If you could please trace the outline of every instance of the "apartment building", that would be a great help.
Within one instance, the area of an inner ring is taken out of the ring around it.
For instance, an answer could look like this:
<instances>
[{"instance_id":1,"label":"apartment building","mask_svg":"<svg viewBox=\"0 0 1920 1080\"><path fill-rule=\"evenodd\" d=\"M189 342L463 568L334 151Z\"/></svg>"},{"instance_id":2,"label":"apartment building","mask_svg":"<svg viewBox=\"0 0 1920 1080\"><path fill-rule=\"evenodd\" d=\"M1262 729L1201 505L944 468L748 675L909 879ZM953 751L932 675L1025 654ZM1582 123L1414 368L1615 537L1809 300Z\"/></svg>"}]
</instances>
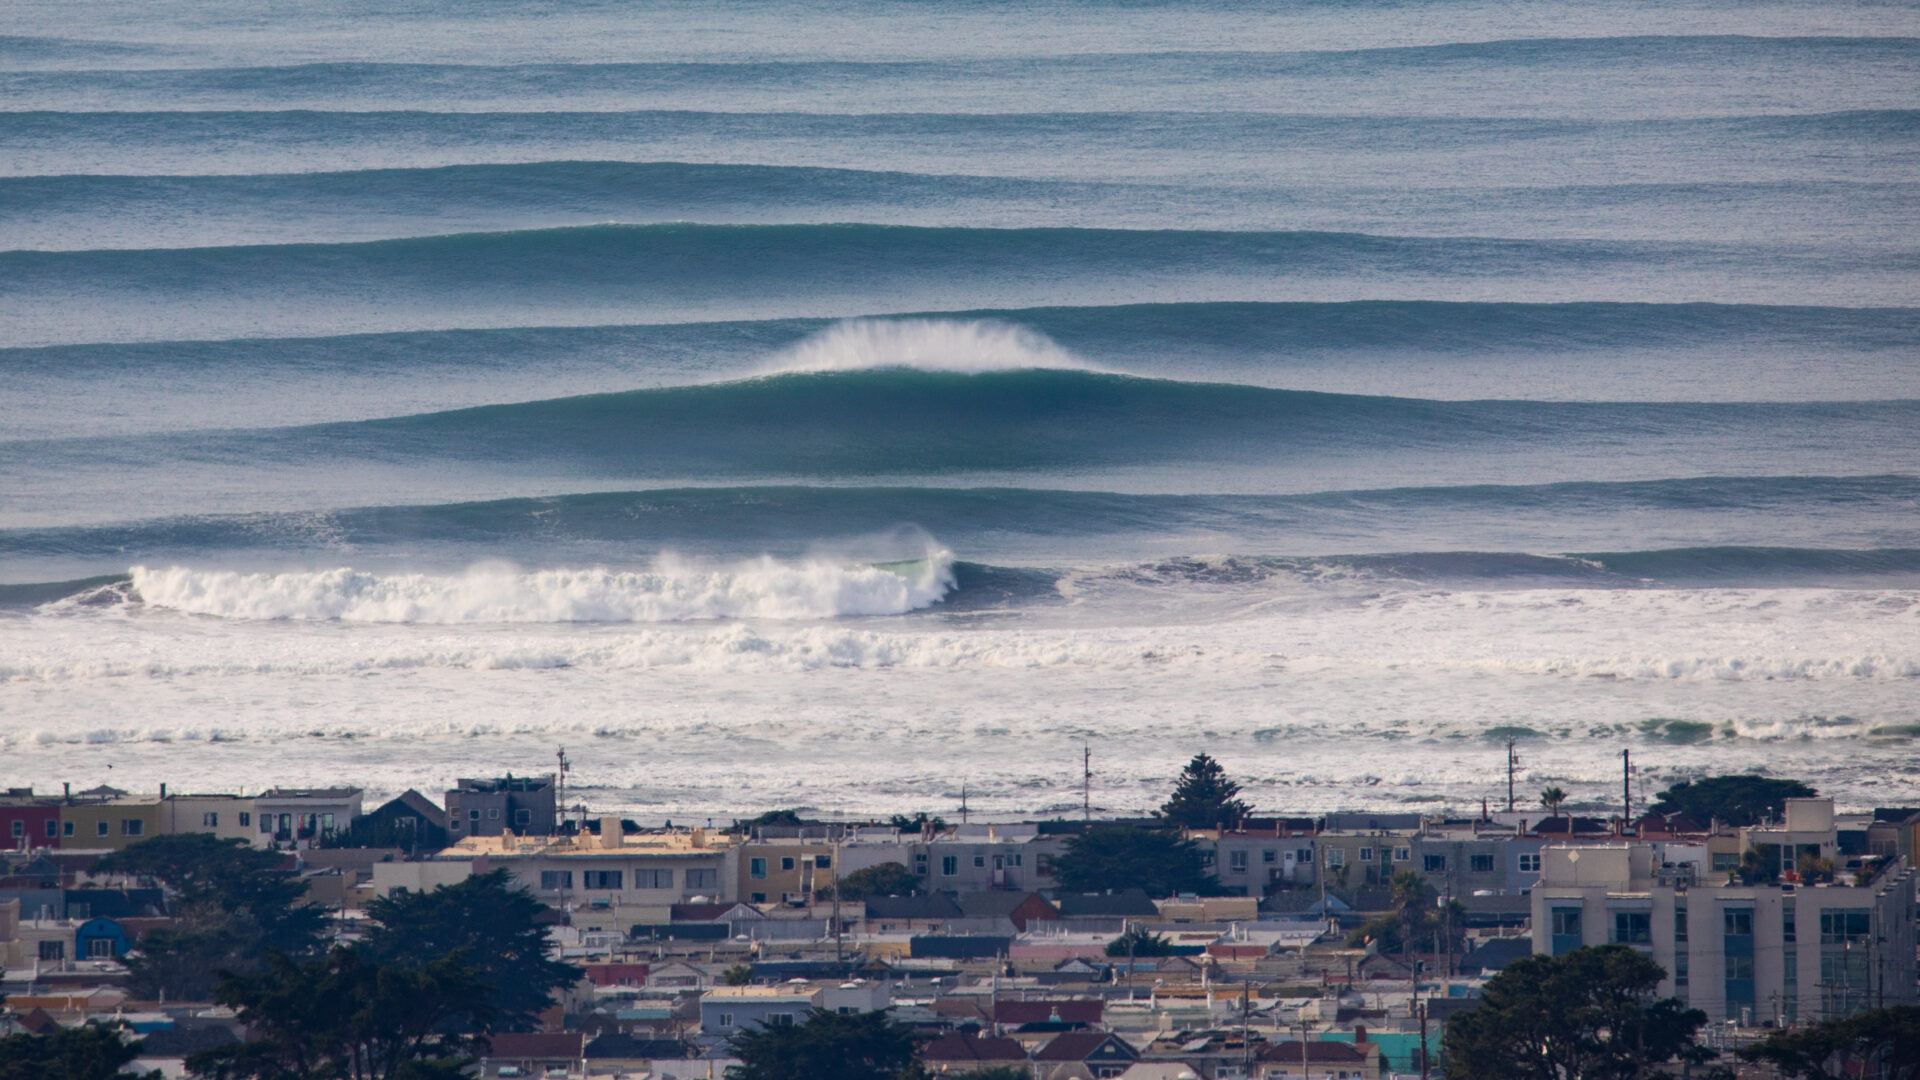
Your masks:
<instances>
[{"instance_id":1,"label":"apartment building","mask_svg":"<svg viewBox=\"0 0 1920 1080\"><path fill-rule=\"evenodd\" d=\"M238 839L254 846L267 847L270 837L263 837L254 823L254 800L249 797L225 794L167 794L163 784L160 805L160 831L165 834L206 833L224 839Z\"/></svg>"},{"instance_id":2,"label":"apartment building","mask_svg":"<svg viewBox=\"0 0 1920 1080\"><path fill-rule=\"evenodd\" d=\"M1624 944L1643 950L1669 973L1660 990L1705 1011L1713 1022L1781 1023L1837 1018L1875 1007L1916 1003L1914 872L1899 855L1833 859L1833 870L1808 881L1799 872L1798 856L1821 850L1839 855L1830 799L1790 800L1781 824L1742 831L1751 846L1789 865L1775 849L1792 848L1796 867L1751 881L1672 859L1646 842L1543 849L1542 879L1531 895L1535 953L1557 955L1585 945Z\"/></svg>"},{"instance_id":3,"label":"apartment building","mask_svg":"<svg viewBox=\"0 0 1920 1080\"><path fill-rule=\"evenodd\" d=\"M469 836L499 836L509 831L522 836L551 836L557 832L556 790L553 776L517 777L510 775L493 779L462 778L444 794L449 833L454 840Z\"/></svg>"},{"instance_id":4,"label":"apartment building","mask_svg":"<svg viewBox=\"0 0 1920 1080\"><path fill-rule=\"evenodd\" d=\"M738 878L739 841L731 837L698 829L624 835L619 818L602 818L599 832L557 837L467 837L436 855L435 861L464 860L474 863L474 873L505 868L519 885L550 906L579 912L574 924L585 926L595 912L603 913L605 927L626 930L633 923L648 921L674 904L699 895L717 901L732 901Z\"/></svg>"}]
</instances>

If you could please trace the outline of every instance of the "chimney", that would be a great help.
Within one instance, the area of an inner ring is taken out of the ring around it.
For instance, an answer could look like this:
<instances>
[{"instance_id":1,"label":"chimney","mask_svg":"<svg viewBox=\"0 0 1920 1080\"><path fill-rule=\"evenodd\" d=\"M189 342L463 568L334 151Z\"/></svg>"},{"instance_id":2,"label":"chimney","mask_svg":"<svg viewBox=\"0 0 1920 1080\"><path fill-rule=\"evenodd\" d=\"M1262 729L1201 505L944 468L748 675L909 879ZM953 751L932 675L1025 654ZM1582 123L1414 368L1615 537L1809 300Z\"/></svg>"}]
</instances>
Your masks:
<instances>
[{"instance_id":1,"label":"chimney","mask_svg":"<svg viewBox=\"0 0 1920 1080\"><path fill-rule=\"evenodd\" d=\"M605 849L620 848L623 844L623 828L619 817L601 817L598 847Z\"/></svg>"},{"instance_id":2,"label":"chimney","mask_svg":"<svg viewBox=\"0 0 1920 1080\"><path fill-rule=\"evenodd\" d=\"M1354 1028L1356 1045L1361 1045L1368 1042L1368 1033L1366 1027L1362 1024L1356 1024Z\"/></svg>"},{"instance_id":3,"label":"chimney","mask_svg":"<svg viewBox=\"0 0 1920 1080\"><path fill-rule=\"evenodd\" d=\"M161 782L159 786L159 797L164 801L167 797L167 786L165 782Z\"/></svg>"}]
</instances>

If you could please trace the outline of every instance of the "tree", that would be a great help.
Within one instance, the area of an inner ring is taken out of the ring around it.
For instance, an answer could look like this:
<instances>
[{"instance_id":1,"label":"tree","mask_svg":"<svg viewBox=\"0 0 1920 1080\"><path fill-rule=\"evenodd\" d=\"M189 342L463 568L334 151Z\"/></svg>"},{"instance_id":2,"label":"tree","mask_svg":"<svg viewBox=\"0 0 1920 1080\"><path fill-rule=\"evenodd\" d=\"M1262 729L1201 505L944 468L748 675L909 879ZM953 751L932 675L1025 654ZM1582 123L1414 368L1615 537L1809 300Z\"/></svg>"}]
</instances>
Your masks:
<instances>
[{"instance_id":1,"label":"tree","mask_svg":"<svg viewBox=\"0 0 1920 1080\"><path fill-rule=\"evenodd\" d=\"M1740 1048L1737 1054L1746 1061L1769 1063L1784 1076L1809 1080L1842 1080L1847 1077L1870 1076L1888 1080L1920 1080L1920 1006L1894 1006L1792 1030L1775 1031L1759 1043Z\"/></svg>"},{"instance_id":2,"label":"tree","mask_svg":"<svg viewBox=\"0 0 1920 1080\"><path fill-rule=\"evenodd\" d=\"M121 1070L138 1056L141 1044L124 1042L117 1031L99 1025L82 1025L41 1036L22 1034L0 1037L0 1080L157 1080L162 1075L157 1069L137 1079L136 1074L122 1074Z\"/></svg>"},{"instance_id":3,"label":"tree","mask_svg":"<svg viewBox=\"0 0 1920 1080\"><path fill-rule=\"evenodd\" d=\"M1220 894L1219 882L1205 873L1202 856L1197 846L1171 831L1111 825L1095 827L1068 840L1065 851L1054 863L1055 878L1061 890L1091 892L1138 887L1159 898L1181 893Z\"/></svg>"},{"instance_id":4,"label":"tree","mask_svg":"<svg viewBox=\"0 0 1920 1080\"><path fill-rule=\"evenodd\" d=\"M368 916L379 925L366 939L367 953L379 963L419 969L460 949L472 957L479 980L488 986L485 1012L496 1017L499 1030L533 1030L537 1016L551 1005L554 992L581 980L584 969L549 958L547 932L537 919L545 907L523 889L512 887L506 870L496 870L428 891L375 899L367 905Z\"/></svg>"},{"instance_id":5,"label":"tree","mask_svg":"<svg viewBox=\"0 0 1920 1080\"><path fill-rule=\"evenodd\" d=\"M312 955L321 949L327 916L323 909L301 904L307 885L283 867L282 854L250 848L239 839L221 839L208 834L192 833L153 837L103 858L94 869L97 874L123 874L160 881L174 892L174 925L147 933L128 960L130 989L141 997L208 1001L219 981L218 971L257 972L266 954L275 951L298 957Z\"/></svg>"},{"instance_id":6,"label":"tree","mask_svg":"<svg viewBox=\"0 0 1920 1080\"><path fill-rule=\"evenodd\" d=\"M1159 809L1159 816L1172 825L1188 828L1217 828L1242 820L1251 813L1250 806L1234 797L1241 791L1239 785L1227 777L1222 767L1206 753L1196 755L1182 770L1171 796Z\"/></svg>"},{"instance_id":7,"label":"tree","mask_svg":"<svg viewBox=\"0 0 1920 1080\"><path fill-rule=\"evenodd\" d=\"M1137 924L1128 927L1125 933L1109 942L1105 948L1105 955L1118 958L1131 957L1141 958L1171 956L1174 950L1173 944L1165 936L1154 934Z\"/></svg>"},{"instance_id":8,"label":"tree","mask_svg":"<svg viewBox=\"0 0 1920 1080\"><path fill-rule=\"evenodd\" d=\"M926 831L943 832L948 824L941 818L922 811L911 817L900 814L894 814L888 820L889 827L905 832L912 832L916 833Z\"/></svg>"},{"instance_id":9,"label":"tree","mask_svg":"<svg viewBox=\"0 0 1920 1080\"><path fill-rule=\"evenodd\" d=\"M302 963L274 953L261 975L230 975L222 982L216 1000L233 1008L253 1038L191 1055L187 1063L191 1072L208 1080L318 1080L442 1080L457 1075L481 1045L494 1017L486 1001L488 987L478 979L465 950L457 950L416 968L373 964L360 949L339 946L323 957ZM454 1019L465 1021L469 1029L460 1033L447 1030Z\"/></svg>"},{"instance_id":10,"label":"tree","mask_svg":"<svg viewBox=\"0 0 1920 1080\"><path fill-rule=\"evenodd\" d=\"M886 862L853 872L837 879L841 898L849 900L862 900L872 896L911 895L919 891L922 881L921 877L912 873L905 865L897 862Z\"/></svg>"},{"instance_id":11,"label":"tree","mask_svg":"<svg viewBox=\"0 0 1920 1080\"><path fill-rule=\"evenodd\" d=\"M1653 998L1665 971L1631 946L1584 947L1557 957L1534 955L1510 963L1483 988L1480 1005L1453 1018L1443 1035L1449 1080L1637 1080L1668 1075L1661 1065L1695 1050L1695 1034L1707 1022L1704 1012L1685 1008L1676 998Z\"/></svg>"},{"instance_id":12,"label":"tree","mask_svg":"<svg viewBox=\"0 0 1920 1080\"><path fill-rule=\"evenodd\" d=\"M803 1024L741 1029L729 1039L731 1051L743 1063L727 1069L727 1080L892 1080L913 1065L916 1036L911 1027L892 1021L884 1011L842 1014L815 1008Z\"/></svg>"},{"instance_id":13,"label":"tree","mask_svg":"<svg viewBox=\"0 0 1920 1080\"><path fill-rule=\"evenodd\" d=\"M1681 780L1657 795L1651 812L1664 815L1681 814L1703 825L1714 819L1735 826L1750 826L1783 813L1786 799L1816 796L1816 790L1796 780L1766 778L1756 775L1709 777L1698 781Z\"/></svg>"},{"instance_id":14,"label":"tree","mask_svg":"<svg viewBox=\"0 0 1920 1080\"><path fill-rule=\"evenodd\" d=\"M1540 798L1541 804L1549 809L1553 817L1557 819L1560 813L1560 809L1568 797L1566 792L1557 786L1551 786L1542 791Z\"/></svg>"},{"instance_id":15,"label":"tree","mask_svg":"<svg viewBox=\"0 0 1920 1080\"><path fill-rule=\"evenodd\" d=\"M800 827L812 823L802 817L797 809L780 809L766 812L745 820L736 820L731 832L750 832L753 828L766 827Z\"/></svg>"},{"instance_id":16,"label":"tree","mask_svg":"<svg viewBox=\"0 0 1920 1080\"><path fill-rule=\"evenodd\" d=\"M1028 1069L1009 1065L997 1065L950 1075L955 1080L1032 1080L1032 1074Z\"/></svg>"},{"instance_id":17,"label":"tree","mask_svg":"<svg viewBox=\"0 0 1920 1080\"><path fill-rule=\"evenodd\" d=\"M1372 941L1382 952L1399 953L1428 944L1437 944L1442 931L1446 931L1446 946L1451 952L1463 945L1466 922L1464 905L1453 899L1445 910L1435 906L1439 895L1423 877L1413 871L1400 871L1392 879L1389 887L1395 911L1373 919L1349 936L1349 947L1361 947Z\"/></svg>"},{"instance_id":18,"label":"tree","mask_svg":"<svg viewBox=\"0 0 1920 1080\"><path fill-rule=\"evenodd\" d=\"M720 983L725 986L742 986L749 985L753 978L753 970L746 964L734 964L723 971L720 976Z\"/></svg>"}]
</instances>

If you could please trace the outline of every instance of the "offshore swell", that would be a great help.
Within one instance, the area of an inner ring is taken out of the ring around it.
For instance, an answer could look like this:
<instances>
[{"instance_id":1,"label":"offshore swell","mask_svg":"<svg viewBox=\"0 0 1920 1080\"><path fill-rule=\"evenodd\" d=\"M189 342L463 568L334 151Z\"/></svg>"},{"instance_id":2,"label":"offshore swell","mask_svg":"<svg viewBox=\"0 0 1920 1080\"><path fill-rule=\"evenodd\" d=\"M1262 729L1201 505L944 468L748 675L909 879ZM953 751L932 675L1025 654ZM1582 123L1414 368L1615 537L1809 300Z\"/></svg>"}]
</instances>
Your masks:
<instances>
[{"instance_id":1,"label":"offshore swell","mask_svg":"<svg viewBox=\"0 0 1920 1080\"><path fill-rule=\"evenodd\" d=\"M349 22L319 11L238 32L224 0L180 0L122 20L29 1L0 50L0 372L0 743L25 782L263 777L431 789L483 757L506 765L592 744L598 802L670 813L803 803L856 810L935 808L963 782L977 805L1017 812L1058 802L1085 739L1105 761L1095 799L1124 810L1202 747L1249 775L1257 800L1307 809L1396 799L1476 802L1497 754L1485 731L1533 729L1535 778L1593 796L1613 791L1620 745L1657 744L1661 774L1754 767L1803 776L1851 803L1911 800L1920 326L1910 222L1920 152L1920 19L1884 5L1583 6L1544 28L1519 6L1255 10L1223 2L1147 8L725 8L726 37L684 14L603 8L398 11Z\"/></svg>"}]
</instances>

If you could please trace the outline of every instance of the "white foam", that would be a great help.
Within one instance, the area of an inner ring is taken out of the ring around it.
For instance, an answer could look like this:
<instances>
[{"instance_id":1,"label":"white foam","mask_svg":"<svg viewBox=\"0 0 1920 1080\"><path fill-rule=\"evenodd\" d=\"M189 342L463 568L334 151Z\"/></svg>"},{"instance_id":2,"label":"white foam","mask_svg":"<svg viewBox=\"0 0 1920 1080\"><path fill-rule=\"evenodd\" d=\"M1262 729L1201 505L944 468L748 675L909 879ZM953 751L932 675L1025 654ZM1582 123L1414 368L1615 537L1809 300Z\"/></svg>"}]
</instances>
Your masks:
<instances>
[{"instance_id":1,"label":"white foam","mask_svg":"<svg viewBox=\"0 0 1920 1080\"><path fill-rule=\"evenodd\" d=\"M896 319L859 319L840 322L780 353L761 374L819 373L896 368L972 374L1033 369L1099 370L1037 332L992 320Z\"/></svg>"},{"instance_id":2,"label":"white foam","mask_svg":"<svg viewBox=\"0 0 1920 1080\"><path fill-rule=\"evenodd\" d=\"M722 567L704 567L664 557L649 570L561 569L524 572L502 566L478 566L461 575L381 574L342 568L314 572L248 573L175 567L131 569L134 591L146 606L235 619L310 620L385 623L658 623L721 619L808 620L840 616L901 614L942 600L954 585L951 556L942 550L916 562L881 567L814 560L783 562L768 558Z\"/></svg>"}]
</instances>

